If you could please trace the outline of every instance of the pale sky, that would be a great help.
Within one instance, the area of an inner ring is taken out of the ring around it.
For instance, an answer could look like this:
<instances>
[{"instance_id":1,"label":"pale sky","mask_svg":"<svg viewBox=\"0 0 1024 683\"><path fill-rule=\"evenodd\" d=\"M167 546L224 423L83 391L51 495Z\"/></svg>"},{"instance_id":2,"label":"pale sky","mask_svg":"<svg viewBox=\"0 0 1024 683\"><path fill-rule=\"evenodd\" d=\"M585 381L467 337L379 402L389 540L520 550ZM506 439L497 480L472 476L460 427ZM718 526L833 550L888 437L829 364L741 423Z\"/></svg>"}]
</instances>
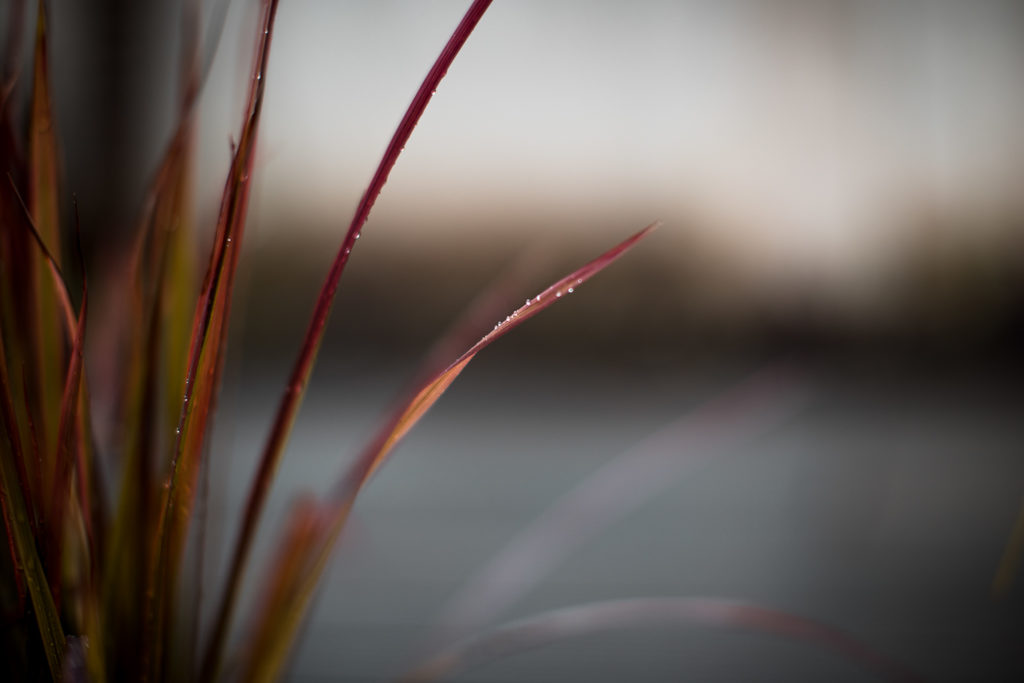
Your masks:
<instances>
[{"instance_id":1,"label":"pale sky","mask_svg":"<svg viewBox=\"0 0 1024 683\"><path fill-rule=\"evenodd\" d=\"M901 240L919 236L924 216L941 215L968 239L982 238L989 225L1024 216L1024 78L1024 12L1013 2L559 2L498 0L484 17L429 106L371 217L420 240L500 230L626 233L660 217L670 235L692 235L714 242L751 268L783 273L796 269L826 270L838 277L863 278ZM351 3L328 0L290 0L281 4L271 61L255 208L267 230L310 229L340 235L404 108L469 3L408 1ZM250 54L252 2L234 0L226 34L204 102L203 174L219 177L227 162L228 136L238 127L242 84L231 86L229 76L244 73Z\"/></svg>"}]
</instances>

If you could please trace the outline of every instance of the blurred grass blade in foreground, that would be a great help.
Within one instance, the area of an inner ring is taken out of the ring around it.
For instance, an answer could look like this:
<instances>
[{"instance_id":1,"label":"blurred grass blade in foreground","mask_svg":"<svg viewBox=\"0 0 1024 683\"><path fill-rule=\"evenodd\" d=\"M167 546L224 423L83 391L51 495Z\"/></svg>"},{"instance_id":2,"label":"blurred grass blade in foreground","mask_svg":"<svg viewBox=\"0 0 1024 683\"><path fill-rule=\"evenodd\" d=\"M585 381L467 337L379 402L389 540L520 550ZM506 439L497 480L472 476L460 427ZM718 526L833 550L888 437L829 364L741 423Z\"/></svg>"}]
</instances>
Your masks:
<instances>
[{"instance_id":1,"label":"blurred grass blade in foreground","mask_svg":"<svg viewBox=\"0 0 1024 683\"><path fill-rule=\"evenodd\" d=\"M756 438L794 417L805 407L808 391L797 372L783 365L766 366L723 391L627 451L608 461L562 496L502 548L471 578L464 582L437 619L424 649L433 650L478 631L525 595L578 548L651 499L675 485L682 476L732 454L753 442Z\"/></svg>"},{"instance_id":2,"label":"blurred grass blade in foreground","mask_svg":"<svg viewBox=\"0 0 1024 683\"><path fill-rule=\"evenodd\" d=\"M812 643L828 649L854 662L885 680L909 683L920 679L897 663L871 649L850 635L817 622L780 611L728 599L710 598L655 597L613 600L562 608L512 622L465 641L435 656L399 680L403 683L424 683L450 677L487 663L562 640L604 631L653 625L689 624L719 628L733 628L769 634Z\"/></svg>"}]
</instances>

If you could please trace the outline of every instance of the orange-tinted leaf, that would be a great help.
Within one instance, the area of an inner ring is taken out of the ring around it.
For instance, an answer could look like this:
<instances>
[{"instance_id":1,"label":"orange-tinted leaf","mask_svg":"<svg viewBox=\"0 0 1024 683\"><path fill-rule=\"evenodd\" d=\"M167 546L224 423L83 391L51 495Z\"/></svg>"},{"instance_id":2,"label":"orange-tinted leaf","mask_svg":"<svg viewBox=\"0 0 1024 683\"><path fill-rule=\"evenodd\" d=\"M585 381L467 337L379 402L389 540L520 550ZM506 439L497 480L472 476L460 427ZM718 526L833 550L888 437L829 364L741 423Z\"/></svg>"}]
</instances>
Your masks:
<instances>
[{"instance_id":1,"label":"orange-tinted leaf","mask_svg":"<svg viewBox=\"0 0 1024 683\"><path fill-rule=\"evenodd\" d=\"M394 447L437 400L477 353L519 325L533 317L565 296L573 293L588 280L613 262L658 226L657 222L646 227L575 271L554 283L497 323L494 328L436 376L427 382L406 406L395 414L368 449L353 464L335 495L338 501L353 498Z\"/></svg>"},{"instance_id":2,"label":"orange-tinted leaf","mask_svg":"<svg viewBox=\"0 0 1024 683\"><path fill-rule=\"evenodd\" d=\"M309 599L303 590L310 575L318 573L318 554L309 552L313 548L323 548L326 536L324 509L315 500L303 499L298 502L291 512L283 541L277 550L265 590L261 595L260 616L255 620L256 627L248 637L246 645L247 656L245 660L242 681L278 681L287 660L292 640L281 635L297 632L304 610L292 607Z\"/></svg>"}]
</instances>

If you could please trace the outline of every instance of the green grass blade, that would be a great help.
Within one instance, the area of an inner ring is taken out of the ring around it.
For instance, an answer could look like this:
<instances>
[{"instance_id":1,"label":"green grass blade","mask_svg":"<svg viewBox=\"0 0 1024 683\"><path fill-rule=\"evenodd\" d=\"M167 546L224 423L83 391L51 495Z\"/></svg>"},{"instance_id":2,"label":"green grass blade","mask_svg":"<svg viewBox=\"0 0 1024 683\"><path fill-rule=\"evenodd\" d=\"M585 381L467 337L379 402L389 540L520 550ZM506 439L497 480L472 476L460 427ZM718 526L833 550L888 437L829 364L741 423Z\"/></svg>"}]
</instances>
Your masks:
<instances>
[{"instance_id":1,"label":"green grass blade","mask_svg":"<svg viewBox=\"0 0 1024 683\"><path fill-rule=\"evenodd\" d=\"M151 543L156 534L156 474L159 434L173 430L183 392L193 292L194 265L190 250L192 231L188 219L192 126L181 126L167 152L153 188L153 199L143 223L134 266L129 273L128 291L133 294L129 314L127 359L119 399L125 453L118 504L105 561L103 600L111 642L136 642L141 633L146 601L146 578L153 574ZM129 648L129 654L114 658L119 677L136 678L141 675L137 654L141 648Z\"/></svg>"},{"instance_id":2,"label":"green grass blade","mask_svg":"<svg viewBox=\"0 0 1024 683\"><path fill-rule=\"evenodd\" d=\"M351 253L371 210L400 154L442 78L490 4L492 0L475 0L464 16L428 73L402 118L357 208L319 294L311 320L280 404L246 503L242 527L234 550L222 600L218 609L213 632L204 657L202 680L209 681L216 677L252 542L273 477L280 460L312 371L340 279Z\"/></svg>"},{"instance_id":3,"label":"green grass blade","mask_svg":"<svg viewBox=\"0 0 1024 683\"><path fill-rule=\"evenodd\" d=\"M823 624L778 610L721 598L656 597L613 600L557 609L500 626L461 643L431 658L400 679L403 683L423 683L453 676L483 664L566 639L604 631L642 626L682 624L747 630L807 642L832 651L856 663L885 680L910 682L920 679L895 661L878 653L848 634Z\"/></svg>"},{"instance_id":4,"label":"green grass blade","mask_svg":"<svg viewBox=\"0 0 1024 683\"><path fill-rule=\"evenodd\" d=\"M62 262L58 204L59 199L56 125L50 91L48 55L48 37L46 3L40 0L38 7L35 53L29 123L27 194L28 204L35 227L58 265ZM63 384L63 371L67 363L58 331L59 322L56 295L52 282L43 273L38 256L31 256L36 264L34 324L36 335L34 395L38 402L37 423L41 448L46 458L53 454ZM46 467L53 469L53 462L48 462Z\"/></svg>"}]
</instances>

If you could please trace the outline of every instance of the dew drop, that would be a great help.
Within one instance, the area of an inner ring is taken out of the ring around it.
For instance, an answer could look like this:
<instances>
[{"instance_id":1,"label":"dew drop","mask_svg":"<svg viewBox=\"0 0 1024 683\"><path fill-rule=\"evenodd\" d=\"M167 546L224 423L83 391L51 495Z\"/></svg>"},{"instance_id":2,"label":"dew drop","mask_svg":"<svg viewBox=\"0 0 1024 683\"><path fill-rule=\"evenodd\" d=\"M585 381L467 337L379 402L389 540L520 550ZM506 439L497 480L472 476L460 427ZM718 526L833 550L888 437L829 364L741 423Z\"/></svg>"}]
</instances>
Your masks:
<instances>
[{"instance_id":1,"label":"dew drop","mask_svg":"<svg viewBox=\"0 0 1024 683\"><path fill-rule=\"evenodd\" d=\"M562 295L562 293L560 292L556 292L556 298L560 298Z\"/></svg>"},{"instance_id":2,"label":"dew drop","mask_svg":"<svg viewBox=\"0 0 1024 683\"><path fill-rule=\"evenodd\" d=\"M569 287L567 291L570 294L574 292L574 288L573 287Z\"/></svg>"},{"instance_id":3,"label":"dew drop","mask_svg":"<svg viewBox=\"0 0 1024 683\"><path fill-rule=\"evenodd\" d=\"M361 237L361 233L359 232L357 232L354 237L355 240L357 240Z\"/></svg>"}]
</instances>

